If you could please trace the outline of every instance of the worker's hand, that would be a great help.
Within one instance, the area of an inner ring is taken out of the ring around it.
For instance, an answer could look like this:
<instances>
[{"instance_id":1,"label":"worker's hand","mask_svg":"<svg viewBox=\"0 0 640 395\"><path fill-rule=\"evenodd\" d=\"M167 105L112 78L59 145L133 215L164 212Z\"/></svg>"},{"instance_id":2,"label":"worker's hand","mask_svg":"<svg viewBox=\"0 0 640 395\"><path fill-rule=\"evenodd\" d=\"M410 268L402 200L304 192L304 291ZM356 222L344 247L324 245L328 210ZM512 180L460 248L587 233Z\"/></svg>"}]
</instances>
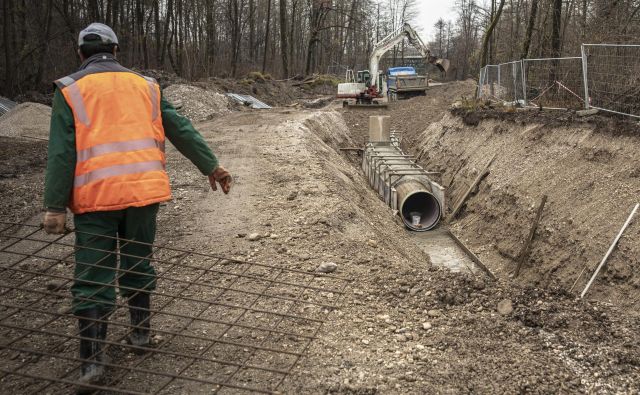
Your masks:
<instances>
[{"instance_id":1,"label":"worker's hand","mask_svg":"<svg viewBox=\"0 0 640 395\"><path fill-rule=\"evenodd\" d=\"M213 191L217 191L217 187L216 182L219 183L222 188L222 191L226 194L228 194L231 188L232 181L232 177L230 173L226 169L221 166L219 166L208 176L211 187Z\"/></svg>"},{"instance_id":2,"label":"worker's hand","mask_svg":"<svg viewBox=\"0 0 640 395\"><path fill-rule=\"evenodd\" d=\"M66 212L46 211L44 217L42 226L47 234L64 234L66 230L65 224L66 222Z\"/></svg>"}]
</instances>

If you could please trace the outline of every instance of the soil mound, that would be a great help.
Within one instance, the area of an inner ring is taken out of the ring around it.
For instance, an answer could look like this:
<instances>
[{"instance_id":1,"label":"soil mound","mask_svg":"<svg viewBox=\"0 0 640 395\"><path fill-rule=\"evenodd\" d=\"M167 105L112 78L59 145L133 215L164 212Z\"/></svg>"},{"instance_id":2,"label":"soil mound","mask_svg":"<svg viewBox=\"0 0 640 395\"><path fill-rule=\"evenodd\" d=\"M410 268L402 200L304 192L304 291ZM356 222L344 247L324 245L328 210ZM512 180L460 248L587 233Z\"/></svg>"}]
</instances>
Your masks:
<instances>
[{"instance_id":1,"label":"soil mound","mask_svg":"<svg viewBox=\"0 0 640 395\"><path fill-rule=\"evenodd\" d=\"M18 105L12 109L0 118L0 136L17 138L18 137L44 139L48 139L51 114L51 108L45 105L37 103L27 102Z\"/></svg>"},{"instance_id":2,"label":"soil mound","mask_svg":"<svg viewBox=\"0 0 640 395\"><path fill-rule=\"evenodd\" d=\"M231 112L231 105L228 98L224 95L220 93L191 85L179 84L175 84L169 86L162 91L165 98L174 104L180 113L195 122L206 120Z\"/></svg>"}]
</instances>

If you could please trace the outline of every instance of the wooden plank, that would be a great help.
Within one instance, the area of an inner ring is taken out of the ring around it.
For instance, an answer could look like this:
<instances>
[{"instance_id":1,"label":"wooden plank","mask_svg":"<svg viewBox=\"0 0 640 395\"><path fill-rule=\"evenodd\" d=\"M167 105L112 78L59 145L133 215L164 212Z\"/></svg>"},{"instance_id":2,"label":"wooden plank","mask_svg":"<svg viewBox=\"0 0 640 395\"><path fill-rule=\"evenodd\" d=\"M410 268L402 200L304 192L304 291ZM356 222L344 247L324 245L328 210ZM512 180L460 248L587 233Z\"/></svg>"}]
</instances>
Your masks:
<instances>
[{"instance_id":1,"label":"wooden plank","mask_svg":"<svg viewBox=\"0 0 640 395\"><path fill-rule=\"evenodd\" d=\"M449 221L452 221L457 216L467 199L471 193L475 188L489 173L489 168L495 159L497 155L494 155L485 166L471 185L456 205L450 217L449 216Z\"/></svg>"},{"instance_id":2,"label":"wooden plank","mask_svg":"<svg viewBox=\"0 0 640 395\"><path fill-rule=\"evenodd\" d=\"M640 206L639 202L634 208L628 218L619 232L600 263L582 293L580 297L583 298L586 294L590 288L595 279L606 262L611 254L618 243L622 235L628 226L631 222L637 211Z\"/></svg>"},{"instance_id":3,"label":"wooden plank","mask_svg":"<svg viewBox=\"0 0 640 395\"><path fill-rule=\"evenodd\" d=\"M484 265L476 255L470 250L466 246L463 242L459 239L448 229L445 230L448 234L454 241L469 257L475 264L493 280L497 280L495 276L491 272L486 265Z\"/></svg>"},{"instance_id":4,"label":"wooden plank","mask_svg":"<svg viewBox=\"0 0 640 395\"><path fill-rule=\"evenodd\" d=\"M527 239L518 257L517 262L517 266L514 274L514 278L517 278L523 265L528 253L529 248L535 236L536 231L541 218L544 207L547 201L547 195L543 195L540 204L539 204L536 216L533 222Z\"/></svg>"}]
</instances>

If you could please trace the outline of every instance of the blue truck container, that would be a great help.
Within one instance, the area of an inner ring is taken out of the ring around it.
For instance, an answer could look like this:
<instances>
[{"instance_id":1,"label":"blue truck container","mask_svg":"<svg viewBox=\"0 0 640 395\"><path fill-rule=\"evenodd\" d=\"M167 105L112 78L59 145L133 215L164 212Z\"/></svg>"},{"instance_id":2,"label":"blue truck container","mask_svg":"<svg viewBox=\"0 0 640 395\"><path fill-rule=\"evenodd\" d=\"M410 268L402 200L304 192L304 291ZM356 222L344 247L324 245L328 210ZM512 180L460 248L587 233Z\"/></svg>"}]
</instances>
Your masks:
<instances>
[{"instance_id":1,"label":"blue truck container","mask_svg":"<svg viewBox=\"0 0 640 395\"><path fill-rule=\"evenodd\" d=\"M402 67L394 67L388 69L386 75L388 96L391 101L418 95L424 95L426 90L428 87L428 77L417 75L414 67L404 66Z\"/></svg>"}]
</instances>

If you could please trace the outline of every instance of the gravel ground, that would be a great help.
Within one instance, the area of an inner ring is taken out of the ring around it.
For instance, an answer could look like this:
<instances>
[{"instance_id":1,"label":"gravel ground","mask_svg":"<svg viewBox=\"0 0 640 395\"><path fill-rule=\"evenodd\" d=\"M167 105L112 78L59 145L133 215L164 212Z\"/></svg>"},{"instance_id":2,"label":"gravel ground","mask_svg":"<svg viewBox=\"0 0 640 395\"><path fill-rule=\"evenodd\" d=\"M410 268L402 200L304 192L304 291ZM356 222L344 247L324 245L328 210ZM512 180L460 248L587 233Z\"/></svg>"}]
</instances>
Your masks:
<instances>
[{"instance_id":1,"label":"gravel ground","mask_svg":"<svg viewBox=\"0 0 640 395\"><path fill-rule=\"evenodd\" d=\"M337 264L336 275L355 279L341 301L342 309L328 313L324 329L308 351L308 355L280 389L285 393L591 393L636 393L640 390L639 319L609 304L577 300L555 281L543 286L526 286L506 280L491 282L479 274L454 273L435 267L369 187L352 159L337 153L336 146L356 146L360 137L338 111L274 110L263 112L232 113L197 125L235 179L234 190L227 196L210 191L204 177L172 148L168 150L168 167L174 188L174 200L161 208L158 241L168 245L311 271L328 262ZM9 205L26 200L34 211L38 205L38 177L28 180L30 188L27 196L3 189L2 197ZM259 377L247 378L259 386ZM42 168L28 168L40 175ZM42 155L44 147L32 147ZM167 367L175 363L167 358Z\"/></svg>"}]
</instances>

